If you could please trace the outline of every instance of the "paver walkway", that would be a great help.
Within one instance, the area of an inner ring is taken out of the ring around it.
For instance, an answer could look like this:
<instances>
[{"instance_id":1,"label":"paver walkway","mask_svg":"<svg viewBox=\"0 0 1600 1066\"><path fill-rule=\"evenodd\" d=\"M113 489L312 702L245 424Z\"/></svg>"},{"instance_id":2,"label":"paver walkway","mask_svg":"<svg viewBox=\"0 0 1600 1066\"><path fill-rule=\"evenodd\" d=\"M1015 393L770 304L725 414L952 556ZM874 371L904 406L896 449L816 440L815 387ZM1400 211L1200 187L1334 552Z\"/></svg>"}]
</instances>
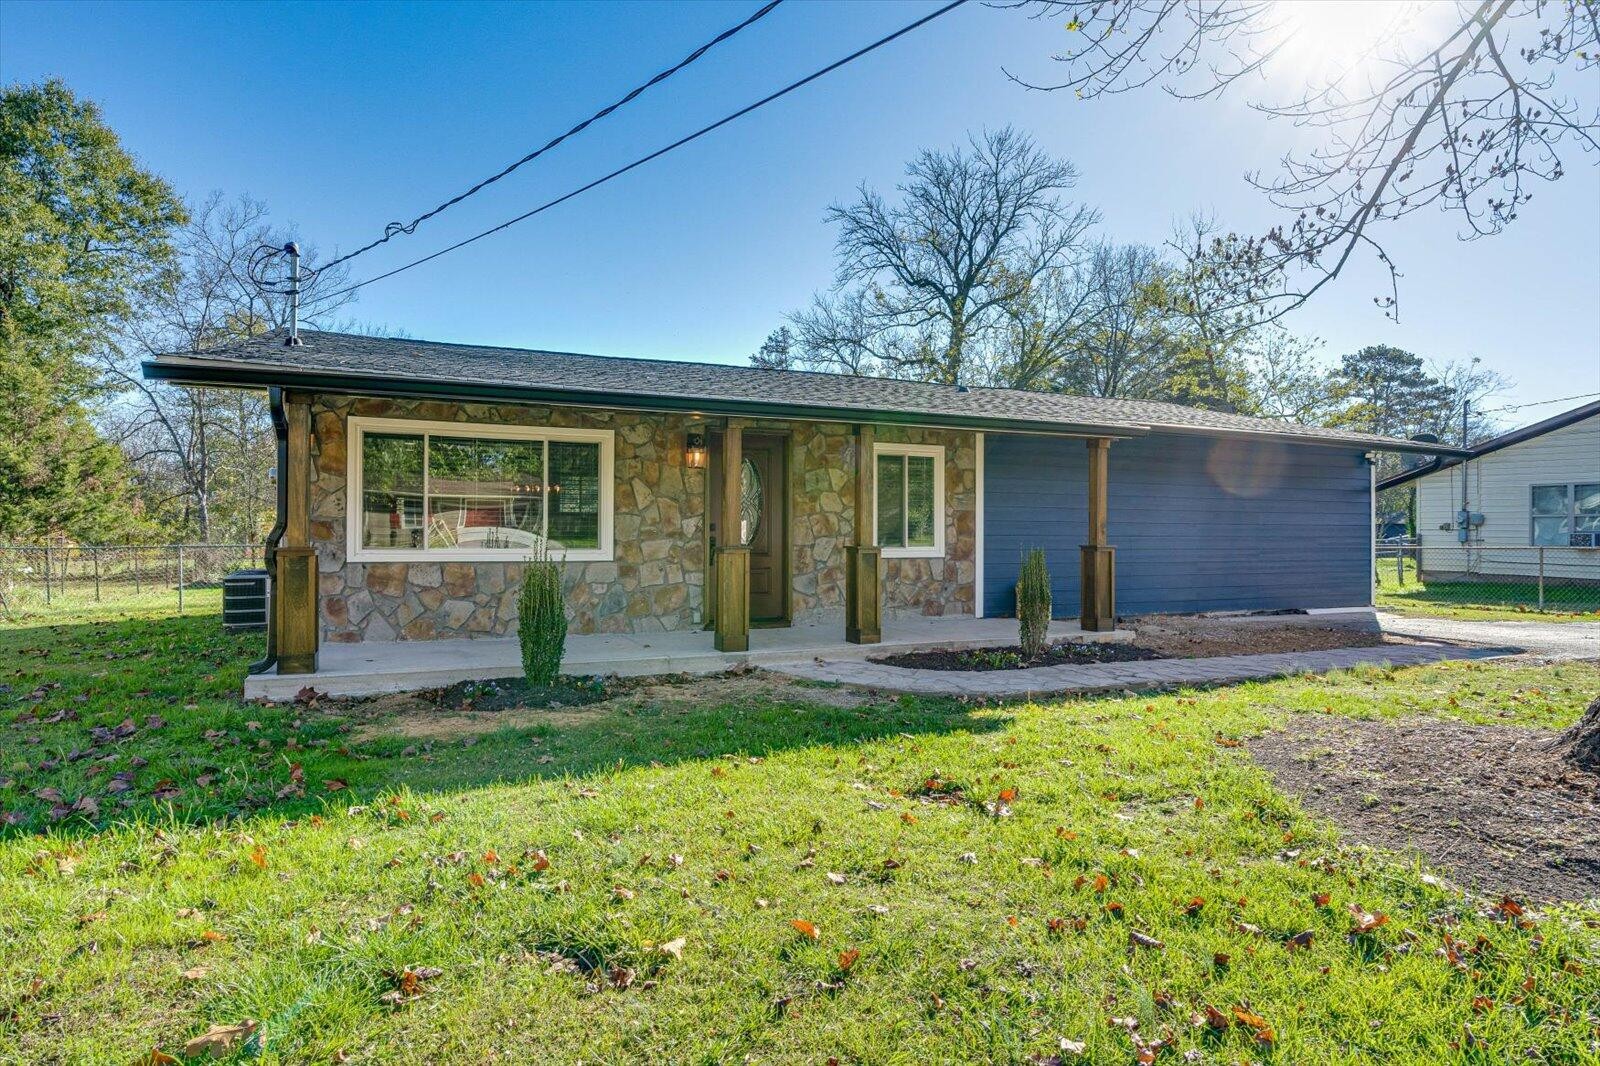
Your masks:
<instances>
[{"instance_id":1,"label":"paver walkway","mask_svg":"<svg viewBox=\"0 0 1600 1066\"><path fill-rule=\"evenodd\" d=\"M1302 652L1054 666L1005 671L946 671L903 668L864 661L824 659L767 665L772 671L799 678L918 695L1023 696L1196 684L1214 684L1326 671L1370 664L1412 665L1451 659L1475 659L1515 653L1519 649L1428 645L1395 645Z\"/></svg>"}]
</instances>

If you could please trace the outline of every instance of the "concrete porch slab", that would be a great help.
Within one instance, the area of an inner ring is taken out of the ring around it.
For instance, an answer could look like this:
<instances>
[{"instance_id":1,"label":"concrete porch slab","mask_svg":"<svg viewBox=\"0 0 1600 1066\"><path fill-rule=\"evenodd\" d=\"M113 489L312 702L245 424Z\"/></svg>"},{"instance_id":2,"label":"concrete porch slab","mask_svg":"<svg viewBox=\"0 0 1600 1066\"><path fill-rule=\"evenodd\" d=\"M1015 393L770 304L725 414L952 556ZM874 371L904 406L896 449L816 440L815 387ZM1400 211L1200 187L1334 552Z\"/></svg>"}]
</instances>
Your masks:
<instances>
[{"instance_id":1,"label":"concrete porch slab","mask_svg":"<svg viewBox=\"0 0 1600 1066\"><path fill-rule=\"evenodd\" d=\"M843 641L842 626L836 622L751 630L749 651L738 653L717 653L710 631L686 631L652 634L589 634L568 636L562 667L564 674L639 676L672 673L715 673L742 665L770 665L823 658L833 661L858 660L896 651L1007 646L1018 642L1017 621L1011 618L911 617L884 621L882 643L858 646ZM520 650L514 638L323 645L316 674L277 675L275 671L246 678L243 695L248 699L291 700L304 686L334 696L360 696L448 686L461 681L511 676L521 674ZM1124 641L1134 637L1131 629L1086 634L1075 622L1055 621L1049 633L1053 640Z\"/></svg>"}]
</instances>

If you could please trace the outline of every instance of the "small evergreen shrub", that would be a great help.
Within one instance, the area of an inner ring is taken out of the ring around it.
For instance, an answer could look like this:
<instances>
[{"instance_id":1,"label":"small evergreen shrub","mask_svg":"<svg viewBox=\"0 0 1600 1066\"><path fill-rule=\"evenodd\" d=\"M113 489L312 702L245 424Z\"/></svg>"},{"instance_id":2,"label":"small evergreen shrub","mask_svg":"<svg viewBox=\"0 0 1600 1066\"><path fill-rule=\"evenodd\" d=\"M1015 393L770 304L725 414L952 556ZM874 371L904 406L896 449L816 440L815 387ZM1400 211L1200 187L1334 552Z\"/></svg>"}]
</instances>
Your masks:
<instances>
[{"instance_id":1,"label":"small evergreen shrub","mask_svg":"<svg viewBox=\"0 0 1600 1066\"><path fill-rule=\"evenodd\" d=\"M558 678L568 626L564 602L561 564L549 557L547 546L541 546L535 556L528 561L519 599L519 636L525 677L529 685L544 687L554 684Z\"/></svg>"},{"instance_id":2,"label":"small evergreen shrub","mask_svg":"<svg viewBox=\"0 0 1600 1066\"><path fill-rule=\"evenodd\" d=\"M1020 630L1019 642L1024 656L1031 659L1043 653L1048 645L1048 632L1052 611L1050 580L1043 551L1038 548L1025 552L1016 588L1017 614Z\"/></svg>"}]
</instances>

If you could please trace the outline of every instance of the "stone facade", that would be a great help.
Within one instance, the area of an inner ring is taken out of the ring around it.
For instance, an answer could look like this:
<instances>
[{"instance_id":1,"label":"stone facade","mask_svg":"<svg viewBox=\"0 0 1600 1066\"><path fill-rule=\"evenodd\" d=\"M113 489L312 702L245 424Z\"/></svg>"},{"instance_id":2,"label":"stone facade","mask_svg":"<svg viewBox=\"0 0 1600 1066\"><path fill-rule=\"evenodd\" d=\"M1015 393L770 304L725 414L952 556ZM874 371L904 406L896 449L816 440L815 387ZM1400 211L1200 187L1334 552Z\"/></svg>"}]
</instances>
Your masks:
<instances>
[{"instance_id":1,"label":"stone facade","mask_svg":"<svg viewBox=\"0 0 1600 1066\"><path fill-rule=\"evenodd\" d=\"M522 566L514 562L354 562L346 559L347 418L352 415L453 422L608 429L615 430L614 556L611 562L574 562L566 565L566 589L572 633L643 633L700 628L703 623L707 568L705 554L706 472L684 467L686 417L593 410L318 396L313 408L316 453L310 507L312 538L320 559L323 640L346 642L506 636L515 633ZM855 449L851 428L845 424L796 422L782 427L791 431L790 486L791 613L796 621L843 618L845 593L845 548L853 535ZM976 457L974 434L916 429L880 428L878 440L941 445L945 448L946 546L944 559L885 559L883 585L885 614L972 614L974 605L976 544Z\"/></svg>"},{"instance_id":2,"label":"stone facade","mask_svg":"<svg viewBox=\"0 0 1600 1066\"><path fill-rule=\"evenodd\" d=\"M684 467L683 418L604 411L319 396L313 410L316 451L310 509L312 540L319 553L323 638L332 643L509 635L515 633L522 566L512 562L351 562L346 557L347 417L353 415L470 423L610 429L615 430L614 554L611 562L573 562L566 565L566 593L572 632L655 632L699 627L705 585L703 472Z\"/></svg>"},{"instance_id":3,"label":"stone facade","mask_svg":"<svg viewBox=\"0 0 1600 1066\"><path fill-rule=\"evenodd\" d=\"M845 602L845 548L854 537L855 447L851 426L833 423L794 423L791 459L793 610L795 621L837 616L842 621ZM941 445L945 450L945 553L942 559L884 559L882 585L884 614L944 615L973 614L975 601L977 505L975 434L970 433L881 426L876 432L878 442Z\"/></svg>"}]
</instances>

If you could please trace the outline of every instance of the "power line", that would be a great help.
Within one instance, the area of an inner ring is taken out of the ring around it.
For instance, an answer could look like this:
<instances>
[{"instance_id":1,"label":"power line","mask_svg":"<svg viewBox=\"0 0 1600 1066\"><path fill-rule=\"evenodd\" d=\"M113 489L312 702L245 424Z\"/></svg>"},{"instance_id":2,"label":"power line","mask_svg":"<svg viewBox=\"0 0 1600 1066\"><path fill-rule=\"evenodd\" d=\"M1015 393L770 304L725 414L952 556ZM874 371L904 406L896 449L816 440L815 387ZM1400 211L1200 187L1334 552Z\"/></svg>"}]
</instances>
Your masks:
<instances>
[{"instance_id":1,"label":"power line","mask_svg":"<svg viewBox=\"0 0 1600 1066\"><path fill-rule=\"evenodd\" d=\"M964 4L969 0L953 0L929 14L786 86L704 127L582 186L491 228L389 271L319 297L318 301L333 299L421 265L501 231L587 192L683 146L768 104L882 47Z\"/></svg>"},{"instance_id":2,"label":"power line","mask_svg":"<svg viewBox=\"0 0 1600 1066\"><path fill-rule=\"evenodd\" d=\"M1484 414L1516 411L1531 407L1541 406L1575 400L1600 397L1600 392L1592 392L1585 394L1580 394L1539 401L1535 401L1514 405L1505 406L1487 411L1479 412Z\"/></svg>"},{"instance_id":3,"label":"power line","mask_svg":"<svg viewBox=\"0 0 1600 1066\"><path fill-rule=\"evenodd\" d=\"M413 234L419 225L503 178L631 102L642 94L695 62L717 45L724 42L764 17L777 7L784 0L771 0L742 22L725 30L674 65L661 71L617 100L496 173L406 223L396 221L388 224L382 237L328 262L317 268L319 272L363 254L401 234Z\"/></svg>"}]
</instances>

